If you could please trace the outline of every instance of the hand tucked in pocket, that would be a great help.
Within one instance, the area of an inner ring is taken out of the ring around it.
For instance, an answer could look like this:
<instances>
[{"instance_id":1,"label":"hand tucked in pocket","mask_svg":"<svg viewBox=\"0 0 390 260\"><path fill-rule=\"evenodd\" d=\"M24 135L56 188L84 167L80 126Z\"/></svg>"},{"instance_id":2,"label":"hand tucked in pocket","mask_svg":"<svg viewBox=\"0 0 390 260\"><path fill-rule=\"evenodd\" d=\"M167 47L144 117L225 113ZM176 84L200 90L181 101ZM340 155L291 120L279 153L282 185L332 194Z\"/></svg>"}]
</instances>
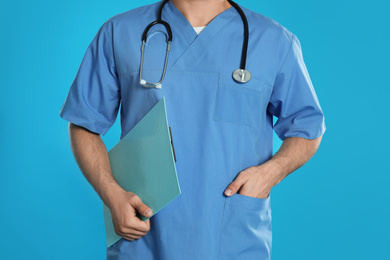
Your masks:
<instances>
[{"instance_id":1,"label":"hand tucked in pocket","mask_svg":"<svg viewBox=\"0 0 390 260\"><path fill-rule=\"evenodd\" d=\"M225 196L231 196L238 192L239 194L251 197L260 198L264 199L267 198L271 190L278 182L274 180L277 174L272 174L273 169L264 164L263 165L250 167L242 171L238 174L233 182L229 184L225 191Z\"/></svg>"}]
</instances>

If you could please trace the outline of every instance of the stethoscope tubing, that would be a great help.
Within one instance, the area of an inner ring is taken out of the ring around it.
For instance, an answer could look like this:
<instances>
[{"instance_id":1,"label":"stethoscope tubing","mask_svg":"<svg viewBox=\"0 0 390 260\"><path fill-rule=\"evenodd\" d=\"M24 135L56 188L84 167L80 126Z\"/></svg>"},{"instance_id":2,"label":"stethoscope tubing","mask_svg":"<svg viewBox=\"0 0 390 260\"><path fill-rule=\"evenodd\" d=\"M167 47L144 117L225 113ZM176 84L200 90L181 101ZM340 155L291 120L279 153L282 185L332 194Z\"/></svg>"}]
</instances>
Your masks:
<instances>
[{"instance_id":1,"label":"stethoscope tubing","mask_svg":"<svg viewBox=\"0 0 390 260\"><path fill-rule=\"evenodd\" d=\"M242 21L243 21L244 31L244 38L242 51L242 55L241 60L240 69L245 70L246 64L247 53L249 38L249 28L247 19L243 11L236 3L231 0L228 0L228 1L237 11L241 17Z\"/></svg>"},{"instance_id":2,"label":"stethoscope tubing","mask_svg":"<svg viewBox=\"0 0 390 260\"><path fill-rule=\"evenodd\" d=\"M154 87L157 88L161 88L161 84L165 76L168 59L171 43L173 38L172 31L170 26L167 22L162 20L162 12L164 5L170 0L164 0L162 4L160 5L158 13L157 20L149 24L145 29L142 35L141 59L140 70L140 84L146 87L150 88ZM166 28L168 35L166 56L162 76L159 82L155 83L146 82L146 81L142 79L143 66L144 52L147 39L147 35L150 29L157 24L162 24ZM247 19L243 11L236 3L231 0L227 0L236 10L239 14L242 20L244 29L244 37L240 64L240 68L233 72L233 77L237 82L244 83L250 80L251 76L250 72L245 69L246 65L247 52L249 39L249 28Z\"/></svg>"}]
</instances>

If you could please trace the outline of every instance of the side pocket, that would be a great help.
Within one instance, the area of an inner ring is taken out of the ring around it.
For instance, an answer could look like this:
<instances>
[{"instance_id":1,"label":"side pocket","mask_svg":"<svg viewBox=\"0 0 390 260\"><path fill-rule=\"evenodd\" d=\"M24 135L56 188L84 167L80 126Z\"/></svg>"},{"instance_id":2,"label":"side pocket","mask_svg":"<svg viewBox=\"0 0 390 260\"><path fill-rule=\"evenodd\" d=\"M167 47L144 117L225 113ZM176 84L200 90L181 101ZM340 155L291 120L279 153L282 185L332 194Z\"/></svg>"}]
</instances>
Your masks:
<instances>
[{"instance_id":1,"label":"side pocket","mask_svg":"<svg viewBox=\"0 0 390 260\"><path fill-rule=\"evenodd\" d=\"M270 259L271 248L272 244L271 210L270 207L270 196L266 199L262 199L250 197L238 194L236 194L231 197L226 197L222 226L220 250L220 260L247 259L262 259L266 260Z\"/></svg>"}]
</instances>

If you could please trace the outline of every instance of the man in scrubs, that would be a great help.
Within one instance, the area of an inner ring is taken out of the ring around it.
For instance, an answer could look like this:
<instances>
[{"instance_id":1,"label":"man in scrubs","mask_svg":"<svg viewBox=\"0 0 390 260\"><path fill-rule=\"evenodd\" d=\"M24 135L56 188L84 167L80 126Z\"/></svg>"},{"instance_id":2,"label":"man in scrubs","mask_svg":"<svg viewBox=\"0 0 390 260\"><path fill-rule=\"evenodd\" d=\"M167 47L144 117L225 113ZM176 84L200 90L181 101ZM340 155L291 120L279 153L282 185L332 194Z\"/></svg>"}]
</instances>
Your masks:
<instances>
[{"instance_id":1,"label":"man in scrubs","mask_svg":"<svg viewBox=\"0 0 390 260\"><path fill-rule=\"evenodd\" d=\"M165 78L160 89L142 87L139 77L141 37L146 26L156 19L161 2L138 8L115 16L104 23L89 46L60 113L68 121L72 150L82 172L111 211L116 232L123 238L107 249L107 259L156 259L163 260L188 259L270 259L271 245L271 222L270 191L279 182L310 159L318 148L325 129L323 114L303 60L300 43L296 36L275 21L241 6L247 18L249 26L249 40L246 67L253 76L248 83L235 83L231 73L239 67L244 34L243 24L239 14L226 0L172 0L166 3L162 11L162 19L171 25L173 37ZM123 190L112 176L106 148L100 136L106 133L114 122L120 107L122 138L163 96L166 100L168 120L172 130L177 160L176 166L182 194L146 222L139 220L136 216L137 211L147 217L153 214L136 194ZM166 45L166 29L157 24L149 33L144 57L143 78L149 82L159 82L164 64ZM280 150L272 157L272 139L273 129L283 141ZM273 117L278 118L274 125Z\"/></svg>"}]
</instances>

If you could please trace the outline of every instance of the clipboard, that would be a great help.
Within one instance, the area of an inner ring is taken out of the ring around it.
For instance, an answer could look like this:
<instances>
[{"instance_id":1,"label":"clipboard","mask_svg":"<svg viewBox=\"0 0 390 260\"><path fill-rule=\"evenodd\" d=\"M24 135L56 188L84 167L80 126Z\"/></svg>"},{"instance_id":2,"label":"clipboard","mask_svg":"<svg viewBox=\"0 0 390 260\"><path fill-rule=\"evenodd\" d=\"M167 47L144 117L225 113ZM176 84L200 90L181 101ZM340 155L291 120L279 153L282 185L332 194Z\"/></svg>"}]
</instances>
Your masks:
<instances>
[{"instance_id":1,"label":"clipboard","mask_svg":"<svg viewBox=\"0 0 390 260\"><path fill-rule=\"evenodd\" d=\"M154 215L158 213L164 207L181 193L176 170L172 138L168 124L165 102L164 96L108 153L112 172L114 177L123 189L137 194L146 205L152 209ZM104 209L104 215L106 234L107 248L122 238L115 233L110 211L103 203ZM138 215L145 222L148 218Z\"/></svg>"}]
</instances>

